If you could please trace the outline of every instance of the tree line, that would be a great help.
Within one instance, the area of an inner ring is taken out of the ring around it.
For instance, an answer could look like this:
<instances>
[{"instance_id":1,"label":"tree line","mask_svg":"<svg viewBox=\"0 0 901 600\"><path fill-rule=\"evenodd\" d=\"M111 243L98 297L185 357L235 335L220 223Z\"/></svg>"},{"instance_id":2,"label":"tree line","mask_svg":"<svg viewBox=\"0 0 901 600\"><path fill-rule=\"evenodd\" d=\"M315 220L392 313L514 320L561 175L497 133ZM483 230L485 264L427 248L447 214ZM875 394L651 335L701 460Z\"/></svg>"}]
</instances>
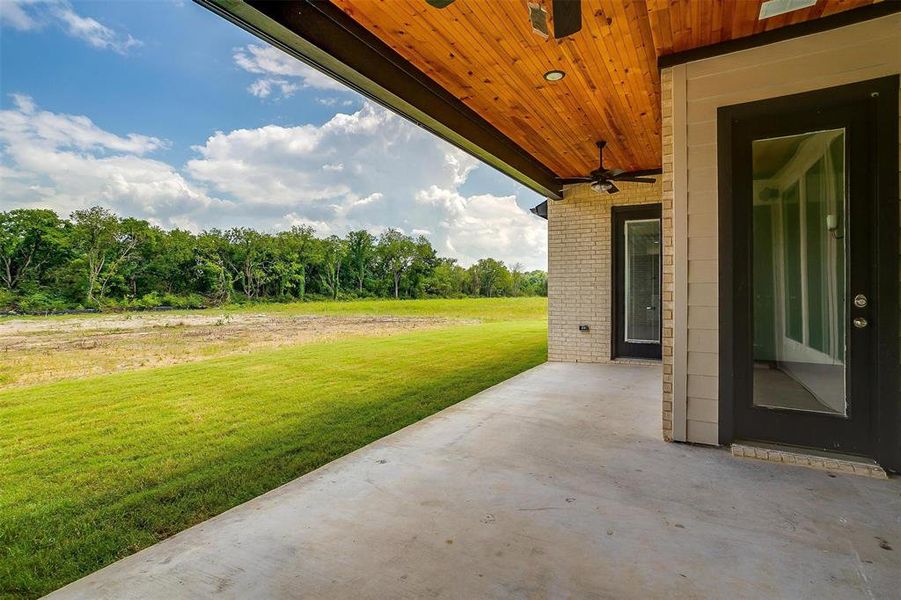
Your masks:
<instances>
[{"instance_id":1,"label":"tree line","mask_svg":"<svg viewBox=\"0 0 901 600\"><path fill-rule=\"evenodd\" d=\"M73 212L67 220L48 209L22 209L0 212L0 309L39 312L86 308L151 308L162 306L189 308L247 301L298 301L318 299L528 296L547 295L547 273L508 266L492 258L484 258L467 268L458 265L456 259L440 257L425 236L413 237L391 228L377 237L365 230L350 231L346 236L317 237L312 227L300 226L276 233L263 233L250 228L210 229L197 234L181 229L164 230L144 220L119 216L102 206Z\"/></svg>"}]
</instances>

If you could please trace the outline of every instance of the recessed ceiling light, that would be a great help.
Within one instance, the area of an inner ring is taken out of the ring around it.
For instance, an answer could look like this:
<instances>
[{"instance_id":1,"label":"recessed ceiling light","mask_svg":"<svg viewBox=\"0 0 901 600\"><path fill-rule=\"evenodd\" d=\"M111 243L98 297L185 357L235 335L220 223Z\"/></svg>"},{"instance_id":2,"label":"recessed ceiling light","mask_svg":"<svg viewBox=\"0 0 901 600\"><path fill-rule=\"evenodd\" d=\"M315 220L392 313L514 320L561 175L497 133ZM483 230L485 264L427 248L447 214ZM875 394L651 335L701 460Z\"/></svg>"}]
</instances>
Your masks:
<instances>
[{"instance_id":1,"label":"recessed ceiling light","mask_svg":"<svg viewBox=\"0 0 901 600\"><path fill-rule=\"evenodd\" d=\"M543 74L545 79L552 82L561 80L566 76L565 72L560 70L551 70Z\"/></svg>"}]
</instances>

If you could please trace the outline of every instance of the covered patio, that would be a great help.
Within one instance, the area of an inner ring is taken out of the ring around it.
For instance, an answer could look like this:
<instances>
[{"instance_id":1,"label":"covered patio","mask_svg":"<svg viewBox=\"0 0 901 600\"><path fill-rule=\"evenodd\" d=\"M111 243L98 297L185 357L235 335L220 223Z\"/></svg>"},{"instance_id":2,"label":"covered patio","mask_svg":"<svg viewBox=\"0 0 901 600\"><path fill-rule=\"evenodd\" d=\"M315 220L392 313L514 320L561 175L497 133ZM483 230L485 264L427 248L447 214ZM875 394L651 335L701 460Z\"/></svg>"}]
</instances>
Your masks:
<instances>
[{"instance_id":1,"label":"covered patio","mask_svg":"<svg viewBox=\"0 0 901 600\"><path fill-rule=\"evenodd\" d=\"M665 440L717 446L765 443L788 449L807 448L809 461L853 456L882 472L901 472L901 401L899 397L899 101L901 3L866 0L765 0L705 3L686 0L546 0L503 2L464 0L326 1L196 0L200 4L279 49L405 117L547 198L533 212L548 221L548 359L584 363L660 359L659 430Z\"/></svg>"},{"instance_id":2,"label":"covered patio","mask_svg":"<svg viewBox=\"0 0 901 600\"><path fill-rule=\"evenodd\" d=\"M660 369L654 366L606 364L546 363L225 513L52 593L50 598L278 598L711 597L891 597L901 584L901 486L898 480L877 480L736 458L724 449L667 443L659 438Z\"/></svg>"}]
</instances>

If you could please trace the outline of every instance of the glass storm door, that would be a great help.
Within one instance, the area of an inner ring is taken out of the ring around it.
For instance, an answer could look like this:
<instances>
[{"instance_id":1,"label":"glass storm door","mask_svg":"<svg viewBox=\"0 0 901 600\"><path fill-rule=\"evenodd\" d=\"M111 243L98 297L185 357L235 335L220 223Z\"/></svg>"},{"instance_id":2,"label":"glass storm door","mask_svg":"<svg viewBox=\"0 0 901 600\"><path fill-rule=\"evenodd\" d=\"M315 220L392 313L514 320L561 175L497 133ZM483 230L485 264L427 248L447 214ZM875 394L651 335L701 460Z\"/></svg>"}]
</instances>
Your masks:
<instances>
[{"instance_id":1,"label":"glass storm door","mask_svg":"<svg viewBox=\"0 0 901 600\"><path fill-rule=\"evenodd\" d=\"M615 338L614 355L618 357L629 357L659 359L661 354L661 247L660 206L654 205L631 208L616 208L614 213L616 270L614 326Z\"/></svg>"},{"instance_id":2,"label":"glass storm door","mask_svg":"<svg viewBox=\"0 0 901 600\"><path fill-rule=\"evenodd\" d=\"M833 129L752 141L753 180L754 194L752 224L752 283L754 291L753 318L753 406L814 412L843 417L848 415L846 381L846 349L848 341L845 326L848 314L845 266L847 262L847 205L845 191L845 129Z\"/></svg>"},{"instance_id":3,"label":"glass storm door","mask_svg":"<svg viewBox=\"0 0 901 600\"><path fill-rule=\"evenodd\" d=\"M875 302L873 270L874 265L871 178L867 174L872 138L866 135L867 119L865 111L849 106L827 110L768 115L736 122L733 129L733 168L736 223L744 253L736 247L735 260L747 283L747 295L736 294L737 319L747 318L748 326L735 339L749 385L736 393L734 418L737 437L791 444L864 455L873 452L872 418L873 306Z\"/></svg>"}]
</instances>

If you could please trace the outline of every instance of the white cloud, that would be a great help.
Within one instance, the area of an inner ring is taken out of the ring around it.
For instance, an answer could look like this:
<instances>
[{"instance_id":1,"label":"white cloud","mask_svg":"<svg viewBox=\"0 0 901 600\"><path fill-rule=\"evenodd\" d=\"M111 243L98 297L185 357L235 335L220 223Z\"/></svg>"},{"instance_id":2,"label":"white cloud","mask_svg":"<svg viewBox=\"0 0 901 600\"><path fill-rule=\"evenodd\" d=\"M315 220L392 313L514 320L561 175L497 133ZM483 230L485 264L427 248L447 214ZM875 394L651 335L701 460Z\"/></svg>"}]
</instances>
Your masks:
<instances>
[{"instance_id":1,"label":"white cloud","mask_svg":"<svg viewBox=\"0 0 901 600\"><path fill-rule=\"evenodd\" d=\"M4 111L0 126L0 134L6 139L28 139L32 145L48 148L71 148L82 150L104 152L121 152L141 155L166 147L166 142L158 138L133 133L123 137L108 132L98 127L88 117L61 114L38 110L34 102L30 97L20 94L13 94L12 97L16 110Z\"/></svg>"},{"instance_id":2,"label":"white cloud","mask_svg":"<svg viewBox=\"0 0 901 600\"><path fill-rule=\"evenodd\" d=\"M54 9L58 19L65 25L67 33L73 37L81 39L93 47L101 49L109 49L122 54L126 53L131 48L142 45L140 41L134 38L129 34L121 34L104 25L92 18L78 15L68 3L61 3Z\"/></svg>"},{"instance_id":3,"label":"white cloud","mask_svg":"<svg viewBox=\"0 0 901 600\"><path fill-rule=\"evenodd\" d=\"M429 236L445 245L435 244L439 252L455 255L464 265L488 256L502 260L510 265L520 262L531 268L545 268L547 257L546 241L547 237L546 221L539 219L518 206L514 196L497 196L485 194L466 197L455 191L434 186L419 192L415 198L418 203L435 208L440 216L436 234Z\"/></svg>"},{"instance_id":4,"label":"white cloud","mask_svg":"<svg viewBox=\"0 0 901 600\"><path fill-rule=\"evenodd\" d=\"M269 97L273 90L279 91L282 97L290 97L300 86L283 79L264 78L254 81L247 89L251 94L260 98L265 98Z\"/></svg>"},{"instance_id":5,"label":"white cloud","mask_svg":"<svg viewBox=\"0 0 901 600\"><path fill-rule=\"evenodd\" d=\"M261 76L248 87L248 91L259 98L267 98L274 92L279 92L282 97L288 97L301 88L310 88L349 92L347 87L304 63L274 47L254 44L235 49L233 56L235 64L246 71ZM338 99L320 99L321 103L331 106L336 103ZM328 100L335 100L328 105Z\"/></svg>"},{"instance_id":6,"label":"white cloud","mask_svg":"<svg viewBox=\"0 0 901 600\"><path fill-rule=\"evenodd\" d=\"M326 235L331 235L333 231L330 225L323 221L314 221L292 212L285 215L283 226L282 228L285 229L296 226L308 226L313 228L319 236Z\"/></svg>"},{"instance_id":7,"label":"white cloud","mask_svg":"<svg viewBox=\"0 0 901 600\"><path fill-rule=\"evenodd\" d=\"M29 97L17 94L14 98L15 109L0 111L0 158L3 168L0 172L1 197L3 208L21 206L48 206L63 214L99 203L123 213L142 217L164 226L180 226L202 212L227 203L209 197L202 188L190 182L169 164L142 156L165 146L165 142L155 137L136 134L120 136L101 129L86 117L41 111Z\"/></svg>"},{"instance_id":8,"label":"white cloud","mask_svg":"<svg viewBox=\"0 0 901 600\"><path fill-rule=\"evenodd\" d=\"M270 125L255 129L240 129L228 133L218 132L197 148L200 157L188 162L187 170L195 179L203 181L220 192L242 198L255 198L268 204L294 207L305 206L318 213L330 212L333 216L359 219L379 216L361 213L368 207L355 202L378 191L390 200L387 205L395 206L402 196L410 203L418 190L434 185L449 188L457 186L477 164L476 160L380 107L367 102L359 111L349 114L338 114L321 126L303 125L292 127ZM404 218L403 212L396 212L393 216Z\"/></svg>"},{"instance_id":9,"label":"white cloud","mask_svg":"<svg viewBox=\"0 0 901 600\"><path fill-rule=\"evenodd\" d=\"M331 107L337 106L346 107L350 107L355 104L355 100L351 99L342 100L336 97L320 97L316 98L316 102L321 105Z\"/></svg>"},{"instance_id":10,"label":"white cloud","mask_svg":"<svg viewBox=\"0 0 901 600\"><path fill-rule=\"evenodd\" d=\"M457 257L465 264L488 255L510 262L521 262L532 268L544 268L546 261L546 223L518 206L514 196L460 195L459 190L479 163L474 158L377 105L365 101L361 109L351 114L337 114L323 125L275 126L216 133L196 149L200 156L187 164L187 174L220 193L260 206L263 212L289 214L291 223L328 224L330 233L340 233L360 227L376 232L392 226L408 232L430 231L429 237L441 252Z\"/></svg>"},{"instance_id":11,"label":"white cloud","mask_svg":"<svg viewBox=\"0 0 901 600\"><path fill-rule=\"evenodd\" d=\"M30 97L13 96L14 107L0 112L0 202L4 209L20 206L46 206L63 213L97 204L168 227L202 228L243 226L272 231L303 224L312 226L321 234L342 234L359 227L377 234L392 226L414 235L427 235L441 254L459 258L464 265L488 255L511 263L520 262L531 268L544 268L546 224L517 205L514 196L464 195L459 191L478 162L468 155L384 109L368 102L352 114L338 114L322 125L270 126L216 133L194 148L196 156L180 169L150 156L166 146L167 141L140 133L119 134L104 130L87 117L43 111Z\"/></svg>"},{"instance_id":12,"label":"white cloud","mask_svg":"<svg viewBox=\"0 0 901 600\"><path fill-rule=\"evenodd\" d=\"M26 95L20 94L11 94L10 96L14 103L21 113L28 115L32 114L36 111L36 106L32 98Z\"/></svg>"},{"instance_id":13,"label":"white cloud","mask_svg":"<svg viewBox=\"0 0 901 600\"><path fill-rule=\"evenodd\" d=\"M24 6L25 2L21 2L13 0L2 0L0 3L0 25L5 26L9 26L21 31L27 31L36 29L40 27L39 22L31 16Z\"/></svg>"},{"instance_id":14,"label":"white cloud","mask_svg":"<svg viewBox=\"0 0 901 600\"><path fill-rule=\"evenodd\" d=\"M39 30L49 25L62 29L67 35L81 40L98 49L107 49L122 54L127 53L130 49L143 45L141 41L136 39L129 34L117 31L101 23L95 19L78 14L67 0L0 0L0 25L7 26L23 31Z\"/></svg>"},{"instance_id":15,"label":"white cloud","mask_svg":"<svg viewBox=\"0 0 901 600\"><path fill-rule=\"evenodd\" d=\"M357 207L370 205L374 203L380 202L384 198L384 194L379 192L375 192L363 198L356 200L352 201L352 206Z\"/></svg>"}]
</instances>

